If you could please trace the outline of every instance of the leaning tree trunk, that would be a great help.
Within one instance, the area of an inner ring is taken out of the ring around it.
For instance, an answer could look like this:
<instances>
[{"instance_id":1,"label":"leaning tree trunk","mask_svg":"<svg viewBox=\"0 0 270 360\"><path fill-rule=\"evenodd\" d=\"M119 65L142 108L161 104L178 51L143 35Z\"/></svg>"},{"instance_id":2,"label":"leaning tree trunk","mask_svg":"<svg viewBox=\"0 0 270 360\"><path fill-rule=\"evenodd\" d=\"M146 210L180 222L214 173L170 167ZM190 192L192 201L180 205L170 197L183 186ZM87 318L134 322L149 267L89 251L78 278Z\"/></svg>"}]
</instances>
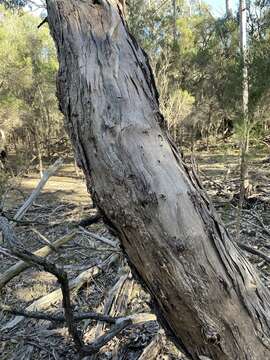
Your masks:
<instances>
[{"instance_id":1,"label":"leaning tree trunk","mask_svg":"<svg viewBox=\"0 0 270 360\"><path fill-rule=\"evenodd\" d=\"M159 110L158 96L147 56L129 33L121 14L121 2L116 0L47 0L49 25L57 47L60 66L58 80L58 96L69 133L85 173L92 196L109 224L117 232L133 270L151 294L159 314L159 318L178 346L193 359L202 359L204 355L217 360L230 359L244 359L261 360L270 358L270 294L260 281L255 271L229 236L212 207L194 173L189 173L166 134L164 120Z\"/></svg>"}]
</instances>

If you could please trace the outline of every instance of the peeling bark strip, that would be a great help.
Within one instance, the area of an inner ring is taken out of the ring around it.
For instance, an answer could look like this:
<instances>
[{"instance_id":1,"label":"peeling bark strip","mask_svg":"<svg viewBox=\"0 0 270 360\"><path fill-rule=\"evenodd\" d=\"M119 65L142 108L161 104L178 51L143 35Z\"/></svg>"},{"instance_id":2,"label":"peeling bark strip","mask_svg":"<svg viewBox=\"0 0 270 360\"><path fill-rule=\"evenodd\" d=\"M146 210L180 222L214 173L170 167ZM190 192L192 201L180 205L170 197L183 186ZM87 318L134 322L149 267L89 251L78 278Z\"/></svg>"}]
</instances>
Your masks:
<instances>
[{"instance_id":1,"label":"peeling bark strip","mask_svg":"<svg viewBox=\"0 0 270 360\"><path fill-rule=\"evenodd\" d=\"M92 195L108 222L117 232L130 262L156 303L165 328L170 330L176 343L193 359L199 359L205 356L214 360L243 359L257 360L270 359L270 293L261 283L252 266L242 255L238 247L232 242L201 187L194 173L189 173L163 130L163 117L159 111L158 98L153 77L146 55L129 33L121 16L120 2L111 0L88 1L78 0L47 0L49 25L57 47L60 66L58 80L58 96L69 133L84 170Z\"/></svg>"}]
</instances>

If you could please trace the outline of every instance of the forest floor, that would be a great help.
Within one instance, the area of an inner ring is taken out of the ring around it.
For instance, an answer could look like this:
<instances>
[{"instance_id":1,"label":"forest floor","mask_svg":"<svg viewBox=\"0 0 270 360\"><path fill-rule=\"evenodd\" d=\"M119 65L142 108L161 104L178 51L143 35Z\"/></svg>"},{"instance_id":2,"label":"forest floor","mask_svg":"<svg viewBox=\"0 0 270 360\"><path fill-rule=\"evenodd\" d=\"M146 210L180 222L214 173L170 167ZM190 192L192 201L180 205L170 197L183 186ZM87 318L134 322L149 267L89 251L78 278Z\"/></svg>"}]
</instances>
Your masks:
<instances>
[{"instance_id":1,"label":"forest floor","mask_svg":"<svg viewBox=\"0 0 270 360\"><path fill-rule=\"evenodd\" d=\"M18 223L15 228L17 236L27 249L33 251L44 246L47 239L51 242L69 234L74 234L69 241L47 258L61 265L68 274L69 279L74 279L90 268L95 270L72 291L72 300L75 310L107 313L113 316L124 316L137 313L149 313L149 297L135 280L131 276L124 258L119 249L105 245L93 238L93 233L111 241L117 241L108 231L101 220L85 228L76 226L79 221L95 213L84 183L82 176L77 177L72 163L66 163L57 174L50 179L42 192L23 218L32 224ZM19 318L0 311L0 360L55 359L78 359L74 346L68 335L67 328L63 325L50 321ZM224 155L216 151L211 153L202 152L196 157L199 175L209 195L214 201L216 208L234 238L236 229L238 177L239 170L237 153L228 152ZM253 188L251 196L245 204L241 226L241 235L238 241L256 249L262 250L265 255L270 255L270 163L264 162L265 154L257 154L250 161L250 175ZM153 359L147 357L148 343L154 344L157 351L154 359L186 359L165 336L155 320L134 326L128 327L118 336L101 349L100 353L90 359L139 360ZM46 272L30 268L8 282L1 292L0 304L10 305L14 308L24 309L34 303L31 310L36 309L49 313L61 313L61 297L48 301L44 297L60 287L55 278ZM39 179L38 174L31 173L16 180L13 190L9 190L4 209L5 213L12 217L38 183ZM91 320L84 320L80 324L84 339L88 343L92 341L106 329L101 324ZM257 267L264 283L270 287L270 264L264 259L245 252L245 254ZM0 276L18 261L0 254ZM105 267L105 271L100 271L104 261L111 262L110 266ZM38 298L45 300L37 303Z\"/></svg>"}]
</instances>

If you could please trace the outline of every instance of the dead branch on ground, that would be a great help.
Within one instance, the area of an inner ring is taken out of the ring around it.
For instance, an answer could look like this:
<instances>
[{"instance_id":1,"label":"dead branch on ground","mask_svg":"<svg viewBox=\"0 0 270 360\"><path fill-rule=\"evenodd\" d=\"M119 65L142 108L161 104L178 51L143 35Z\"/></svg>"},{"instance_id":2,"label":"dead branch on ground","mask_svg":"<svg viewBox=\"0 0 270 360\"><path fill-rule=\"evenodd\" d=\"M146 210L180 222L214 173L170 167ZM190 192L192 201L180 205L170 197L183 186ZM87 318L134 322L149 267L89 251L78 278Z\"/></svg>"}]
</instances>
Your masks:
<instances>
[{"instance_id":1,"label":"dead branch on ground","mask_svg":"<svg viewBox=\"0 0 270 360\"><path fill-rule=\"evenodd\" d=\"M270 257L265 254L261 251L254 248L245 244L239 243L238 241L237 245L242 249L248 252L261 258L266 262L269 264L270 264Z\"/></svg>"},{"instance_id":2,"label":"dead branch on ground","mask_svg":"<svg viewBox=\"0 0 270 360\"><path fill-rule=\"evenodd\" d=\"M31 206L39 194L46 184L50 177L54 175L59 169L62 165L63 163L62 159L59 159L45 171L42 177L37 186L26 201L19 209L16 214L14 218L16 220L20 220Z\"/></svg>"},{"instance_id":3,"label":"dead branch on ground","mask_svg":"<svg viewBox=\"0 0 270 360\"><path fill-rule=\"evenodd\" d=\"M89 313L75 314L72 307L71 300L71 288L67 274L62 268L51 262L27 250L18 240L12 227L6 218L0 216L0 228L4 236L5 241L9 247L4 249L6 254L13 257L14 256L27 263L54 275L58 280L61 286L62 304L65 315L49 315L37 312L31 312L28 306L28 310L19 310L13 309L5 305L1 305L0 310L25 317L61 322L65 321L68 327L69 333L72 337L78 352L84 356L96 353L105 345L116 336L124 329L128 326L137 324L141 322L157 320L154 314L138 314L130 316L118 318L109 316L105 314ZM102 335L97 337L92 343L85 345L78 327L77 322L84 319L90 319L114 324L112 328ZM122 286L128 277L128 274L124 274L117 283L117 289ZM117 258L117 255L113 255L109 258ZM73 285L78 286L77 282ZM5 326L6 329L11 326Z\"/></svg>"},{"instance_id":4,"label":"dead branch on ground","mask_svg":"<svg viewBox=\"0 0 270 360\"><path fill-rule=\"evenodd\" d=\"M0 290L11 280L22 272L30 267L30 264L24 261L19 261L8 269L2 274L0 276ZM52 243L53 246L56 250L71 240L75 237L77 232L75 231L74 231L58 239ZM53 250L49 246L45 246L41 248L34 252L34 255L41 257L45 257L49 255L52 251Z\"/></svg>"}]
</instances>

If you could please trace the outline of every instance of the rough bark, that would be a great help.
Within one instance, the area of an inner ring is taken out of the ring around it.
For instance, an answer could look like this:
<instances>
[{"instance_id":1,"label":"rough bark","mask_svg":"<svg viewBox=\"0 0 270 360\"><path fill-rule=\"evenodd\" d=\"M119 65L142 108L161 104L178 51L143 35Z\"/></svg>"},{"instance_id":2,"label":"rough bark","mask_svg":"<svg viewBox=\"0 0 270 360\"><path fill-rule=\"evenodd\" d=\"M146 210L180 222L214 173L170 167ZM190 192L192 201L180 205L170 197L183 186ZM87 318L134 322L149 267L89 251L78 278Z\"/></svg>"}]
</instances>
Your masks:
<instances>
[{"instance_id":1,"label":"rough bark","mask_svg":"<svg viewBox=\"0 0 270 360\"><path fill-rule=\"evenodd\" d=\"M260 281L255 271L229 236L200 185L194 173L187 171L175 148L166 135L163 117L159 111L158 96L147 56L129 33L122 17L119 2L111 0L88 1L78 0L47 0L49 25L57 47L59 61L58 94L61 109L65 116L68 130L81 162L91 193L108 223L118 234L133 270L150 292L159 312L159 317L166 329L173 336L175 343L193 359L199 359L205 356L215 360L242 359L258 360L270 358L270 294Z\"/></svg>"}]
</instances>

